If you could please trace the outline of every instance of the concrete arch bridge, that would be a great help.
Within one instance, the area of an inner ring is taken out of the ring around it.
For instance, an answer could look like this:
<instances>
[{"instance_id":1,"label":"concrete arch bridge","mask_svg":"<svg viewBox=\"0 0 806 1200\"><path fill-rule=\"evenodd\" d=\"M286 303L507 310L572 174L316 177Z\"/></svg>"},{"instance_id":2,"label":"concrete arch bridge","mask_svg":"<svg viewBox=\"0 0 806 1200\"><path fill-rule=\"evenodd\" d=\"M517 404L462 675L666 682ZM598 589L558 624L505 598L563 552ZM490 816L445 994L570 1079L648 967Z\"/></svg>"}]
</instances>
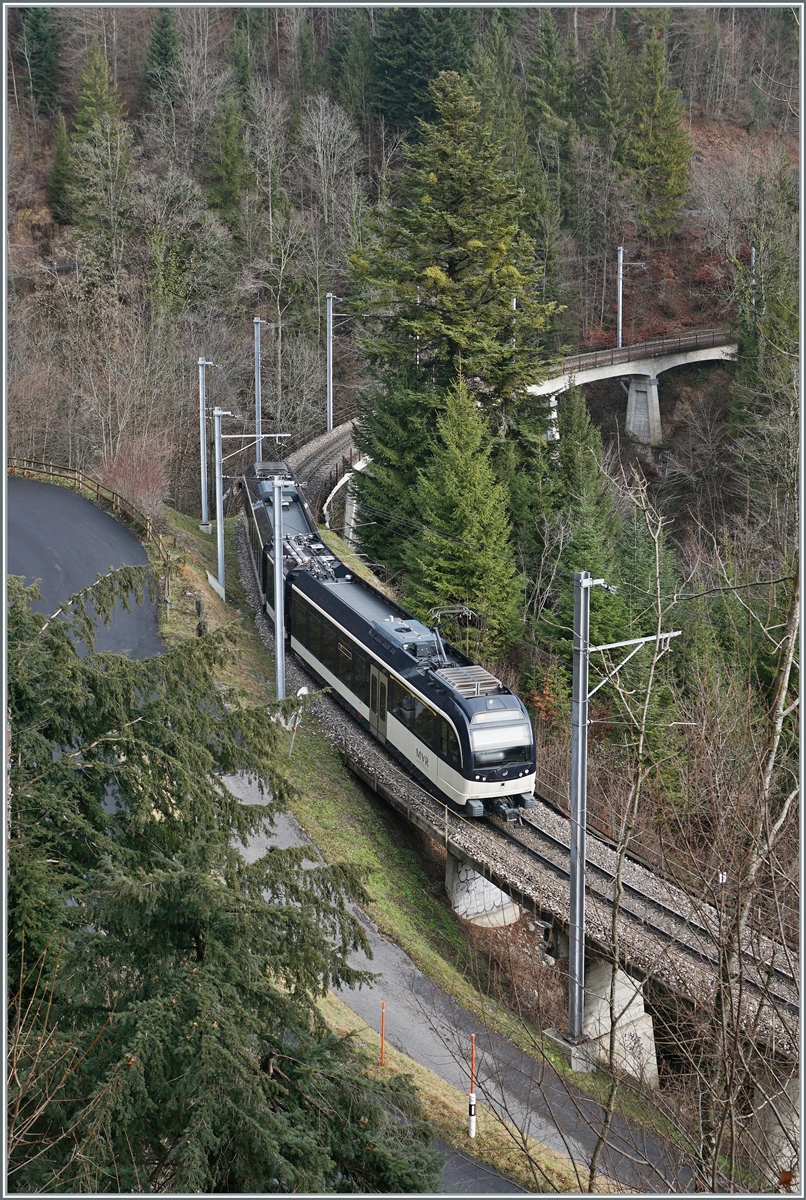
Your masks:
<instances>
[{"instance_id":1,"label":"concrete arch bridge","mask_svg":"<svg viewBox=\"0 0 806 1200\"><path fill-rule=\"evenodd\" d=\"M526 388L530 395L548 397L552 412L555 440L559 436L556 430L556 396L572 387L609 378L629 378L626 431L635 440L651 446L660 446L663 440L658 399L658 375L677 366L694 363L735 359L739 344L729 330L711 330L698 331L615 349L597 351L566 358L562 364L562 373Z\"/></svg>"}]
</instances>

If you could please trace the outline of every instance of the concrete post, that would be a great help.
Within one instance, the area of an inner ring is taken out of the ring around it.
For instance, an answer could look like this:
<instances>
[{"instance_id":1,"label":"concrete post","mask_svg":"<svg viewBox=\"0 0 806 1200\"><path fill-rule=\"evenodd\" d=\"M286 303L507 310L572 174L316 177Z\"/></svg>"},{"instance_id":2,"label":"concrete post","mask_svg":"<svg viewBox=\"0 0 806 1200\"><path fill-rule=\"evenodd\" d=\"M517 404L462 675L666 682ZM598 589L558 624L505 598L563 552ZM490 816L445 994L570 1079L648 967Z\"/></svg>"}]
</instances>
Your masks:
<instances>
[{"instance_id":1,"label":"concrete post","mask_svg":"<svg viewBox=\"0 0 806 1200\"><path fill-rule=\"evenodd\" d=\"M200 528L202 532L211 533L208 508L207 452L206 415L206 366L210 365L203 356L198 358L199 378L200 434L200 476L201 498L201 519Z\"/></svg>"},{"instance_id":2,"label":"concrete post","mask_svg":"<svg viewBox=\"0 0 806 1200\"><path fill-rule=\"evenodd\" d=\"M284 610L283 545L282 496L283 479L279 476L273 476L273 525L274 541L273 545L274 563L274 620L276 671L276 697L278 701L285 698Z\"/></svg>"},{"instance_id":3,"label":"concrete post","mask_svg":"<svg viewBox=\"0 0 806 1200\"><path fill-rule=\"evenodd\" d=\"M255 389L255 413L256 445L255 462L262 463L262 414L261 391L261 374L260 370L261 358L261 336L260 327L262 323L260 317L254 317L254 367Z\"/></svg>"},{"instance_id":4,"label":"concrete post","mask_svg":"<svg viewBox=\"0 0 806 1200\"><path fill-rule=\"evenodd\" d=\"M573 665L571 763L570 886L568 1038L575 1045L583 1038L585 967L585 872L586 850L586 789L589 657L590 571L574 573Z\"/></svg>"},{"instance_id":5,"label":"concrete post","mask_svg":"<svg viewBox=\"0 0 806 1200\"><path fill-rule=\"evenodd\" d=\"M326 353L327 389L327 432L331 432L333 428L333 381L332 377L333 365L332 340L333 336L333 293L327 292L326 297Z\"/></svg>"},{"instance_id":6,"label":"concrete post","mask_svg":"<svg viewBox=\"0 0 806 1200\"><path fill-rule=\"evenodd\" d=\"M642 375L635 375L630 378L627 409L626 433L638 441L651 446L661 446L663 441L659 407L657 377Z\"/></svg>"},{"instance_id":7,"label":"concrete post","mask_svg":"<svg viewBox=\"0 0 806 1200\"><path fill-rule=\"evenodd\" d=\"M215 464L217 548L218 581L223 599L225 589L224 538L223 497L223 458L221 425L222 415L231 415L216 407L214 410Z\"/></svg>"},{"instance_id":8,"label":"concrete post","mask_svg":"<svg viewBox=\"0 0 806 1200\"><path fill-rule=\"evenodd\" d=\"M476 925L486 927L501 927L517 921L520 915L520 907L504 892L482 876L469 865L448 852L447 856L445 886L455 912L461 917Z\"/></svg>"}]
</instances>

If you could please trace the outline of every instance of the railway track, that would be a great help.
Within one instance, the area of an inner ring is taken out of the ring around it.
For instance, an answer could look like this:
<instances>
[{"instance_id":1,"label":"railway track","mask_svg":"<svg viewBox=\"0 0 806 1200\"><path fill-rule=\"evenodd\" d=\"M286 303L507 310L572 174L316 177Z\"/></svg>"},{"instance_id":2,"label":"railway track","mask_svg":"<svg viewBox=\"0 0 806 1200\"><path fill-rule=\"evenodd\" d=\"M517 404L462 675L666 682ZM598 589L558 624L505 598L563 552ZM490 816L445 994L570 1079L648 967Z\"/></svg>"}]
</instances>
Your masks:
<instances>
[{"instance_id":1,"label":"railway track","mask_svg":"<svg viewBox=\"0 0 806 1200\"><path fill-rule=\"evenodd\" d=\"M326 497L324 493L329 481L332 469L341 465L344 458L348 456L353 442L353 428L355 421L351 420L336 428L330 433L323 434L289 456L288 461L298 478L306 487L306 499L312 512L318 516L319 507Z\"/></svg>"},{"instance_id":2,"label":"railway track","mask_svg":"<svg viewBox=\"0 0 806 1200\"><path fill-rule=\"evenodd\" d=\"M715 946L718 938L719 918L713 911L713 923L710 927L697 917L689 900L681 892L681 898L688 903L689 911L685 913L629 882L622 880L621 912L642 926L661 942L673 945L715 970L720 966ZM501 837L517 846L566 882L569 878L568 857L570 848L561 839L538 827L524 814L521 828L526 830L525 834L513 831L495 817L491 821ZM759 975L770 974L783 988L777 991L771 987L771 980L761 981L745 974L746 985L795 1015L799 1014L799 1005L790 998L797 984L790 971L774 964L759 963L752 949L746 947L744 955L746 972L748 957ZM609 907L613 901L614 873L589 860L586 864L586 894Z\"/></svg>"}]
</instances>

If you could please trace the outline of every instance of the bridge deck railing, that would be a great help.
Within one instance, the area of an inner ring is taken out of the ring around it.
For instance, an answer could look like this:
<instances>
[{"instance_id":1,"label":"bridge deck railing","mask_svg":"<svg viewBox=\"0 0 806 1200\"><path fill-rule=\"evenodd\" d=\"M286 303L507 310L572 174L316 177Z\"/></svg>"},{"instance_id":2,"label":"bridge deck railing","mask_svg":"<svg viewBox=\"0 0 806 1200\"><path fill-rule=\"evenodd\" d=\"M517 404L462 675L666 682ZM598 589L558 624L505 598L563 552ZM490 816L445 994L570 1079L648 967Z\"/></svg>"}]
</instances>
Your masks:
<instances>
[{"instance_id":1,"label":"bridge deck railing","mask_svg":"<svg viewBox=\"0 0 806 1200\"><path fill-rule=\"evenodd\" d=\"M563 362L563 372L568 375L584 370L633 361L637 358L652 357L679 351L714 347L727 344L735 340L728 330L697 330L696 332L671 337L664 337L643 343L634 344L627 347L614 348L580 354L566 358Z\"/></svg>"}]
</instances>

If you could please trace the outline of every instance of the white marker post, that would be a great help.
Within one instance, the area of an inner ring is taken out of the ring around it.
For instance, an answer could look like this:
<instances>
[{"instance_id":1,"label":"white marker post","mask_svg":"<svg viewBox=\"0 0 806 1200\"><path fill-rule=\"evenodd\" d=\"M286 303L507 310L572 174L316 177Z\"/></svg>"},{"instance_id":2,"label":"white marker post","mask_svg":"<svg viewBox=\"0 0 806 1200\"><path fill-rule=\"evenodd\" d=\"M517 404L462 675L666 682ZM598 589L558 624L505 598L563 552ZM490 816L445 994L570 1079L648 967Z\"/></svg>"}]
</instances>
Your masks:
<instances>
[{"instance_id":1,"label":"white marker post","mask_svg":"<svg viewBox=\"0 0 806 1200\"><path fill-rule=\"evenodd\" d=\"M471 1062L470 1085L468 1116L468 1134L471 1139L475 1138L476 1134L476 1106L475 1083L475 1033L471 1037Z\"/></svg>"}]
</instances>

